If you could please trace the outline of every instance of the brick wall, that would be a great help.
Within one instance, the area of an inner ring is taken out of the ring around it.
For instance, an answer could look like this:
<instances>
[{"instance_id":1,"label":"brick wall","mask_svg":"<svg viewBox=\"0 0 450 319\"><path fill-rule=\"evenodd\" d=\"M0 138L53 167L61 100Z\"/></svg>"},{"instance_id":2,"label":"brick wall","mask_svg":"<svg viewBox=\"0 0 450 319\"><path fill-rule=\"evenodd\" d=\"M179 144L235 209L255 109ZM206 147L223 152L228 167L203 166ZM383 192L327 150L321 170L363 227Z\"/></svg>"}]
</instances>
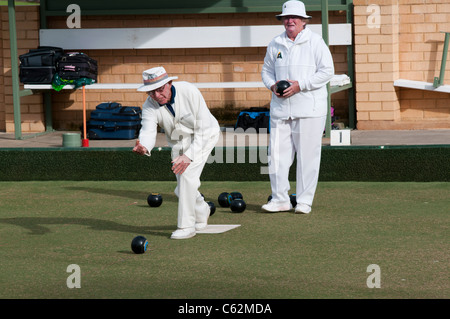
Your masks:
<instances>
[{"instance_id":1,"label":"brick wall","mask_svg":"<svg viewBox=\"0 0 450 319\"><path fill-rule=\"evenodd\" d=\"M10 45L8 15L8 6L0 6L2 30L1 41L1 51L0 58L1 74L0 79L3 92L0 89L0 119L3 119L0 125L0 129L9 132L14 132L14 114L12 88ZM39 43L38 39L39 19L39 6L16 6L16 26L18 53L19 55L27 52L31 48L36 48ZM21 98L21 127L23 132L40 132L45 131L42 95L38 94Z\"/></svg>"},{"instance_id":2,"label":"brick wall","mask_svg":"<svg viewBox=\"0 0 450 319\"><path fill-rule=\"evenodd\" d=\"M142 71L151 67L163 65L170 74L177 76L182 80L193 82L252 81L261 81L260 75L266 48L181 49L105 50L80 50L98 61L99 65L99 82L108 83L140 83ZM104 16L100 17L92 16L82 17L81 28L136 27L222 26L231 25L262 25L279 23L274 16L279 12L271 13L210 14L136 16ZM201 89L209 107L217 114L231 114L234 121L240 109L256 106L269 106L271 93L265 88L255 89ZM52 93L53 115L53 128L60 130L78 130L82 124L82 90L64 91ZM29 50L38 46L38 8L16 6L19 55ZM126 105L141 106L146 97L145 94L129 90L87 90L86 103L88 114L99 103L107 101L116 101ZM44 130L44 113L41 93L21 99L22 132L39 132ZM14 132L14 125L9 53L9 34L3 30L3 73L6 85L3 108L5 113L4 126L1 130ZM333 96L333 102L338 116L345 119L348 115L347 92L341 92ZM337 73L346 73L346 50L339 47L332 48ZM48 22L49 28L66 28L66 17L55 17ZM330 13L330 23L345 22L345 12ZM7 30L7 7L2 7L2 22L6 27L1 29ZM313 23L320 23L320 12L311 12L314 17Z\"/></svg>"},{"instance_id":3,"label":"brick wall","mask_svg":"<svg viewBox=\"0 0 450 319\"><path fill-rule=\"evenodd\" d=\"M450 30L450 4L445 0L435 0L428 4L421 0L354 0L355 24L354 28L357 124L357 129L393 129L450 128L450 94L393 87L393 82L399 78L431 82L439 73L444 36L439 30ZM190 82L227 81L260 81L260 73L266 48L226 48L222 49L120 50L99 50L83 51L100 62L99 81L104 82L141 82L141 73L144 69L163 64L170 74ZM273 13L211 14L158 16L82 17L81 28L130 27L162 27L278 24ZM0 45L0 131L14 132L7 7L0 7L2 31ZM269 106L270 94L266 89L201 89L211 110L228 110L236 116L240 109L253 106ZM82 94L80 90L52 93L54 128L61 130L79 129L82 123ZM17 28L19 55L38 46L38 7L17 6ZM44 130L44 116L42 96L38 94L21 99L22 132L39 132ZM144 94L128 90L89 90L86 96L88 112L93 110L98 103L106 101L117 101L123 104L140 106L145 98ZM348 115L347 91L332 95L332 101L338 116L345 119ZM346 51L344 47L331 47L337 73L346 73ZM369 25L373 12L367 10L372 4L380 8L380 28ZM55 17L48 22L50 28L65 28L65 17ZM330 23L345 22L345 12L332 12L330 16ZM314 17L312 23L320 23L320 12L310 12ZM450 75L450 63L447 63L447 79Z\"/></svg>"},{"instance_id":4,"label":"brick wall","mask_svg":"<svg viewBox=\"0 0 450 319\"><path fill-rule=\"evenodd\" d=\"M4 30L0 35L0 132L2 131L6 131L5 114L5 102L4 87L3 66L3 36ZM6 29L2 26L4 25L3 18L3 10L0 9L0 13L2 16L2 18L0 18L0 31Z\"/></svg>"},{"instance_id":5,"label":"brick wall","mask_svg":"<svg viewBox=\"0 0 450 319\"><path fill-rule=\"evenodd\" d=\"M354 0L355 26L355 53L357 129L409 129L450 128L450 94L401 88L395 88L392 83L397 79L403 79L432 82L434 77L439 75L444 35L438 31L450 29L450 4L445 0L438 0L428 4L420 0ZM374 26L375 6L380 9L380 24L378 28Z\"/></svg>"},{"instance_id":6,"label":"brick wall","mask_svg":"<svg viewBox=\"0 0 450 319\"><path fill-rule=\"evenodd\" d=\"M444 34L439 31L450 31L450 3L445 0L428 2L424 3L417 1L403 1L400 7L401 19L400 40L402 44L400 48L400 78L429 82L433 82L434 77L439 75L442 57ZM406 122L420 122L426 125L437 125L448 128L450 127L450 93L436 93L427 91L409 90L402 89L399 93L401 104L401 119ZM450 66L447 59L446 76L443 84L450 84Z\"/></svg>"},{"instance_id":7,"label":"brick wall","mask_svg":"<svg viewBox=\"0 0 450 319\"><path fill-rule=\"evenodd\" d=\"M99 82L108 83L142 83L142 71L155 66L163 65L169 74L178 76L178 80L194 82L261 81L261 71L266 48L228 48L164 49L114 50L81 50L99 62ZM243 13L241 14L198 14L176 15L126 16L116 17L112 16L100 17L91 16L82 18L81 28L140 27L166 27L256 25L279 24L275 17L276 13ZM224 124L230 124L230 116L234 122L240 110L250 107L270 106L271 92L264 88L254 89L200 89L208 105L216 116L224 115L224 119L218 119ZM82 119L82 93L78 91L53 94L54 128L66 130L78 129ZM141 93L129 90L89 90L86 96L86 104L88 112L94 109L99 102L116 101L126 105L141 106L146 97L145 93ZM348 117L347 93L343 92L333 97L337 115L344 119ZM333 47L337 71L344 73L347 69L345 48ZM66 28L66 18L56 17L49 22L49 28ZM342 13L334 13L330 15L330 22L344 22L346 16ZM320 23L320 13L316 11L314 23Z\"/></svg>"},{"instance_id":8,"label":"brick wall","mask_svg":"<svg viewBox=\"0 0 450 319\"><path fill-rule=\"evenodd\" d=\"M444 35L438 31L450 29L450 4L445 0L434 0L429 3L422 0L354 0L354 10L357 129L395 129L450 128L450 94L400 88L395 88L392 83L399 78L430 82L439 74ZM141 82L141 71L154 66L164 65L170 74L178 76L180 80L195 82L222 81L260 81L260 73L266 48L226 48L222 49L122 50L93 50L84 52L100 62L99 81L104 82ZM207 26L273 24L279 23L274 17L275 13L207 14L142 16L100 17L82 17L81 28ZM14 132L14 128L9 43L8 14L6 6L0 6L2 34L0 40L0 131ZM269 106L270 94L266 89L201 89L208 104L213 111L222 110L237 114L240 109L253 106ZM62 130L78 129L82 123L82 96L79 90L52 93L54 128ZM16 6L18 47L20 55L38 46L38 7ZM22 132L40 132L45 129L42 96L38 94L21 98ZM86 96L88 112L93 110L98 103L106 101L117 101L123 104L140 106L145 98L144 94L128 90L89 90ZM347 90L333 95L332 100L337 115L344 119L348 117ZM337 73L346 73L346 51L344 47L331 47ZM55 17L49 23L50 28L66 28L65 17ZM345 12L331 12L330 23L345 22ZM380 13L380 28L373 26L374 11L370 11L373 5L378 6ZM311 12L313 23L320 23L320 12ZM450 63L447 63L447 78L450 78Z\"/></svg>"}]
</instances>

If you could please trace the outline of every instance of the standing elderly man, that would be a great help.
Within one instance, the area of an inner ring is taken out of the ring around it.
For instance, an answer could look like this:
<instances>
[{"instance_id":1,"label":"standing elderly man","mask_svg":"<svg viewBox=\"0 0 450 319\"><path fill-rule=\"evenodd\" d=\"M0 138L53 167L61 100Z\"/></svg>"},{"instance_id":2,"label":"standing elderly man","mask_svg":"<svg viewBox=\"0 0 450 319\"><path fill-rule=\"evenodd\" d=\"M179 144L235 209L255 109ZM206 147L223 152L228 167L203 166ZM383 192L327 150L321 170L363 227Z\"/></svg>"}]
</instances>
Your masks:
<instances>
[{"instance_id":1,"label":"standing elderly man","mask_svg":"<svg viewBox=\"0 0 450 319\"><path fill-rule=\"evenodd\" d=\"M326 86L334 74L334 67L332 57L328 47L320 36L312 32L306 25L311 17L306 14L304 3L300 1L286 1L282 7L282 13L277 15L277 19L282 20L285 31L273 39L268 46L262 70L262 80L266 87L272 91L272 97L270 107L270 124L271 128L269 148L269 174L272 192L272 199L261 208L269 212L287 211L293 209L288 193L290 186L288 177L290 168L297 153L296 190L296 202L295 213L309 214L310 212L318 181L323 133L326 121L328 92ZM291 85L284 90L282 95L276 92L277 83L281 80L287 80Z\"/></svg>"},{"instance_id":2,"label":"standing elderly man","mask_svg":"<svg viewBox=\"0 0 450 319\"><path fill-rule=\"evenodd\" d=\"M172 171L176 174L177 182L175 193L178 197L178 229L172 233L171 239L183 239L190 238L196 235L196 230L205 229L210 213L210 207L199 191L201 174L208 157L218 141L220 133L220 128L218 122L210 112L201 93L193 84L183 81L172 83L178 77L169 77L164 67L156 67L143 72L143 84L137 91L147 92L148 97L143 105L142 120L142 127L137 141L133 151L139 154L149 156L152 149L155 145L158 125L164 129L167 141L172 149Z\"/></svg>"}]
</instances>

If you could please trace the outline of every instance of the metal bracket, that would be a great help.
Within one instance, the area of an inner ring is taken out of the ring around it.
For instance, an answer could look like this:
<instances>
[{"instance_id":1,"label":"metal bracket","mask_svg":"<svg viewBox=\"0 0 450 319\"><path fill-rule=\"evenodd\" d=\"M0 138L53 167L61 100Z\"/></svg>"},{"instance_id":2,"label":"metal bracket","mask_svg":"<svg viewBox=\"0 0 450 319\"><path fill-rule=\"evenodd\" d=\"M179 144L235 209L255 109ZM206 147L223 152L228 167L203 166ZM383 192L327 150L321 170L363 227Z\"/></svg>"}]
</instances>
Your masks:
<instances>
[{"instance_id":1,"label":"metal bracket","mask_svg":"<svg viewBox=\"0 0 450 319\"><path fill-rule=\"evenodd\" d=\"M434 80L433 85L436 89L437 88L442 85L443 85L445 72L447 56L449 45L450 36L450 32L440 32L445 33L445 37L444 44L442 59L439 77L435 77Z\"/></svg>"}]
</instances>

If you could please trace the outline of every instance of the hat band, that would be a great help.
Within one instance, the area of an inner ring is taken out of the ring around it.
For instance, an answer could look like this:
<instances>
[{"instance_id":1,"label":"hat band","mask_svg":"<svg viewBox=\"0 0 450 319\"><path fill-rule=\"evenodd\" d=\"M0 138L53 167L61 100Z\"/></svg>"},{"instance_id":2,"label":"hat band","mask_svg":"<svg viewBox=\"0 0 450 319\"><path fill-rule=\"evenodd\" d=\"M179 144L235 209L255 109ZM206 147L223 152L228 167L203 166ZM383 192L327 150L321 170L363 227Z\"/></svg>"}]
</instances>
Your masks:
<instances>
[{"instance_id":1,"label":"hat band","mask_svg":"<svg viewBox=\"0 0 450 319\"><path fill-rule=\"evenodd\" d=\"M166 73L162 75L157 77L145 80L143 80L144 85L151 85L156 84L168 78L168 77L167 73Z\"/></svg>"}]
</instances>

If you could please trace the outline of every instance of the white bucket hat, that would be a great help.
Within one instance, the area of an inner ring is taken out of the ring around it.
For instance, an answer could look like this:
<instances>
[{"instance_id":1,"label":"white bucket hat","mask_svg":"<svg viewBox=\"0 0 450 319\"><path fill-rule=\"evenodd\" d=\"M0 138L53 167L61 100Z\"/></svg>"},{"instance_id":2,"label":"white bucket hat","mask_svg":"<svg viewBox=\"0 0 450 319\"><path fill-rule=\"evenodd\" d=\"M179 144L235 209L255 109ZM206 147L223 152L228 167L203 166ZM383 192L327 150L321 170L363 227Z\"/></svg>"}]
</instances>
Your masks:
<instances>
[{"instance_id":1,"label":"white bucket hat","mask_svg":"<svg viewBox=\"0 0 450 319\"><path fill-rule=\"evenodd\" d=\"M143 74L143 85L137 89L138 91L145 92L151 91L156 89L162 86L172 80L177 79L179 78L177 77L169 77L164 67L156 67L144 71Z\"/></svg>"},{"instance_id":2,"label":"white bucket hat","mask_svg":"<svg viewBox=\"0 0 450 319\"><path fill-rule=\"evenodd\" d=\"M306 13L305 6L303 2L294 0L290 0L290 1L285 2L282 7L282 13L276 16L276 17L279 21L284 16L298 16L309 19L313 17L307 15Z\"/></svg>"}]
</instances>

